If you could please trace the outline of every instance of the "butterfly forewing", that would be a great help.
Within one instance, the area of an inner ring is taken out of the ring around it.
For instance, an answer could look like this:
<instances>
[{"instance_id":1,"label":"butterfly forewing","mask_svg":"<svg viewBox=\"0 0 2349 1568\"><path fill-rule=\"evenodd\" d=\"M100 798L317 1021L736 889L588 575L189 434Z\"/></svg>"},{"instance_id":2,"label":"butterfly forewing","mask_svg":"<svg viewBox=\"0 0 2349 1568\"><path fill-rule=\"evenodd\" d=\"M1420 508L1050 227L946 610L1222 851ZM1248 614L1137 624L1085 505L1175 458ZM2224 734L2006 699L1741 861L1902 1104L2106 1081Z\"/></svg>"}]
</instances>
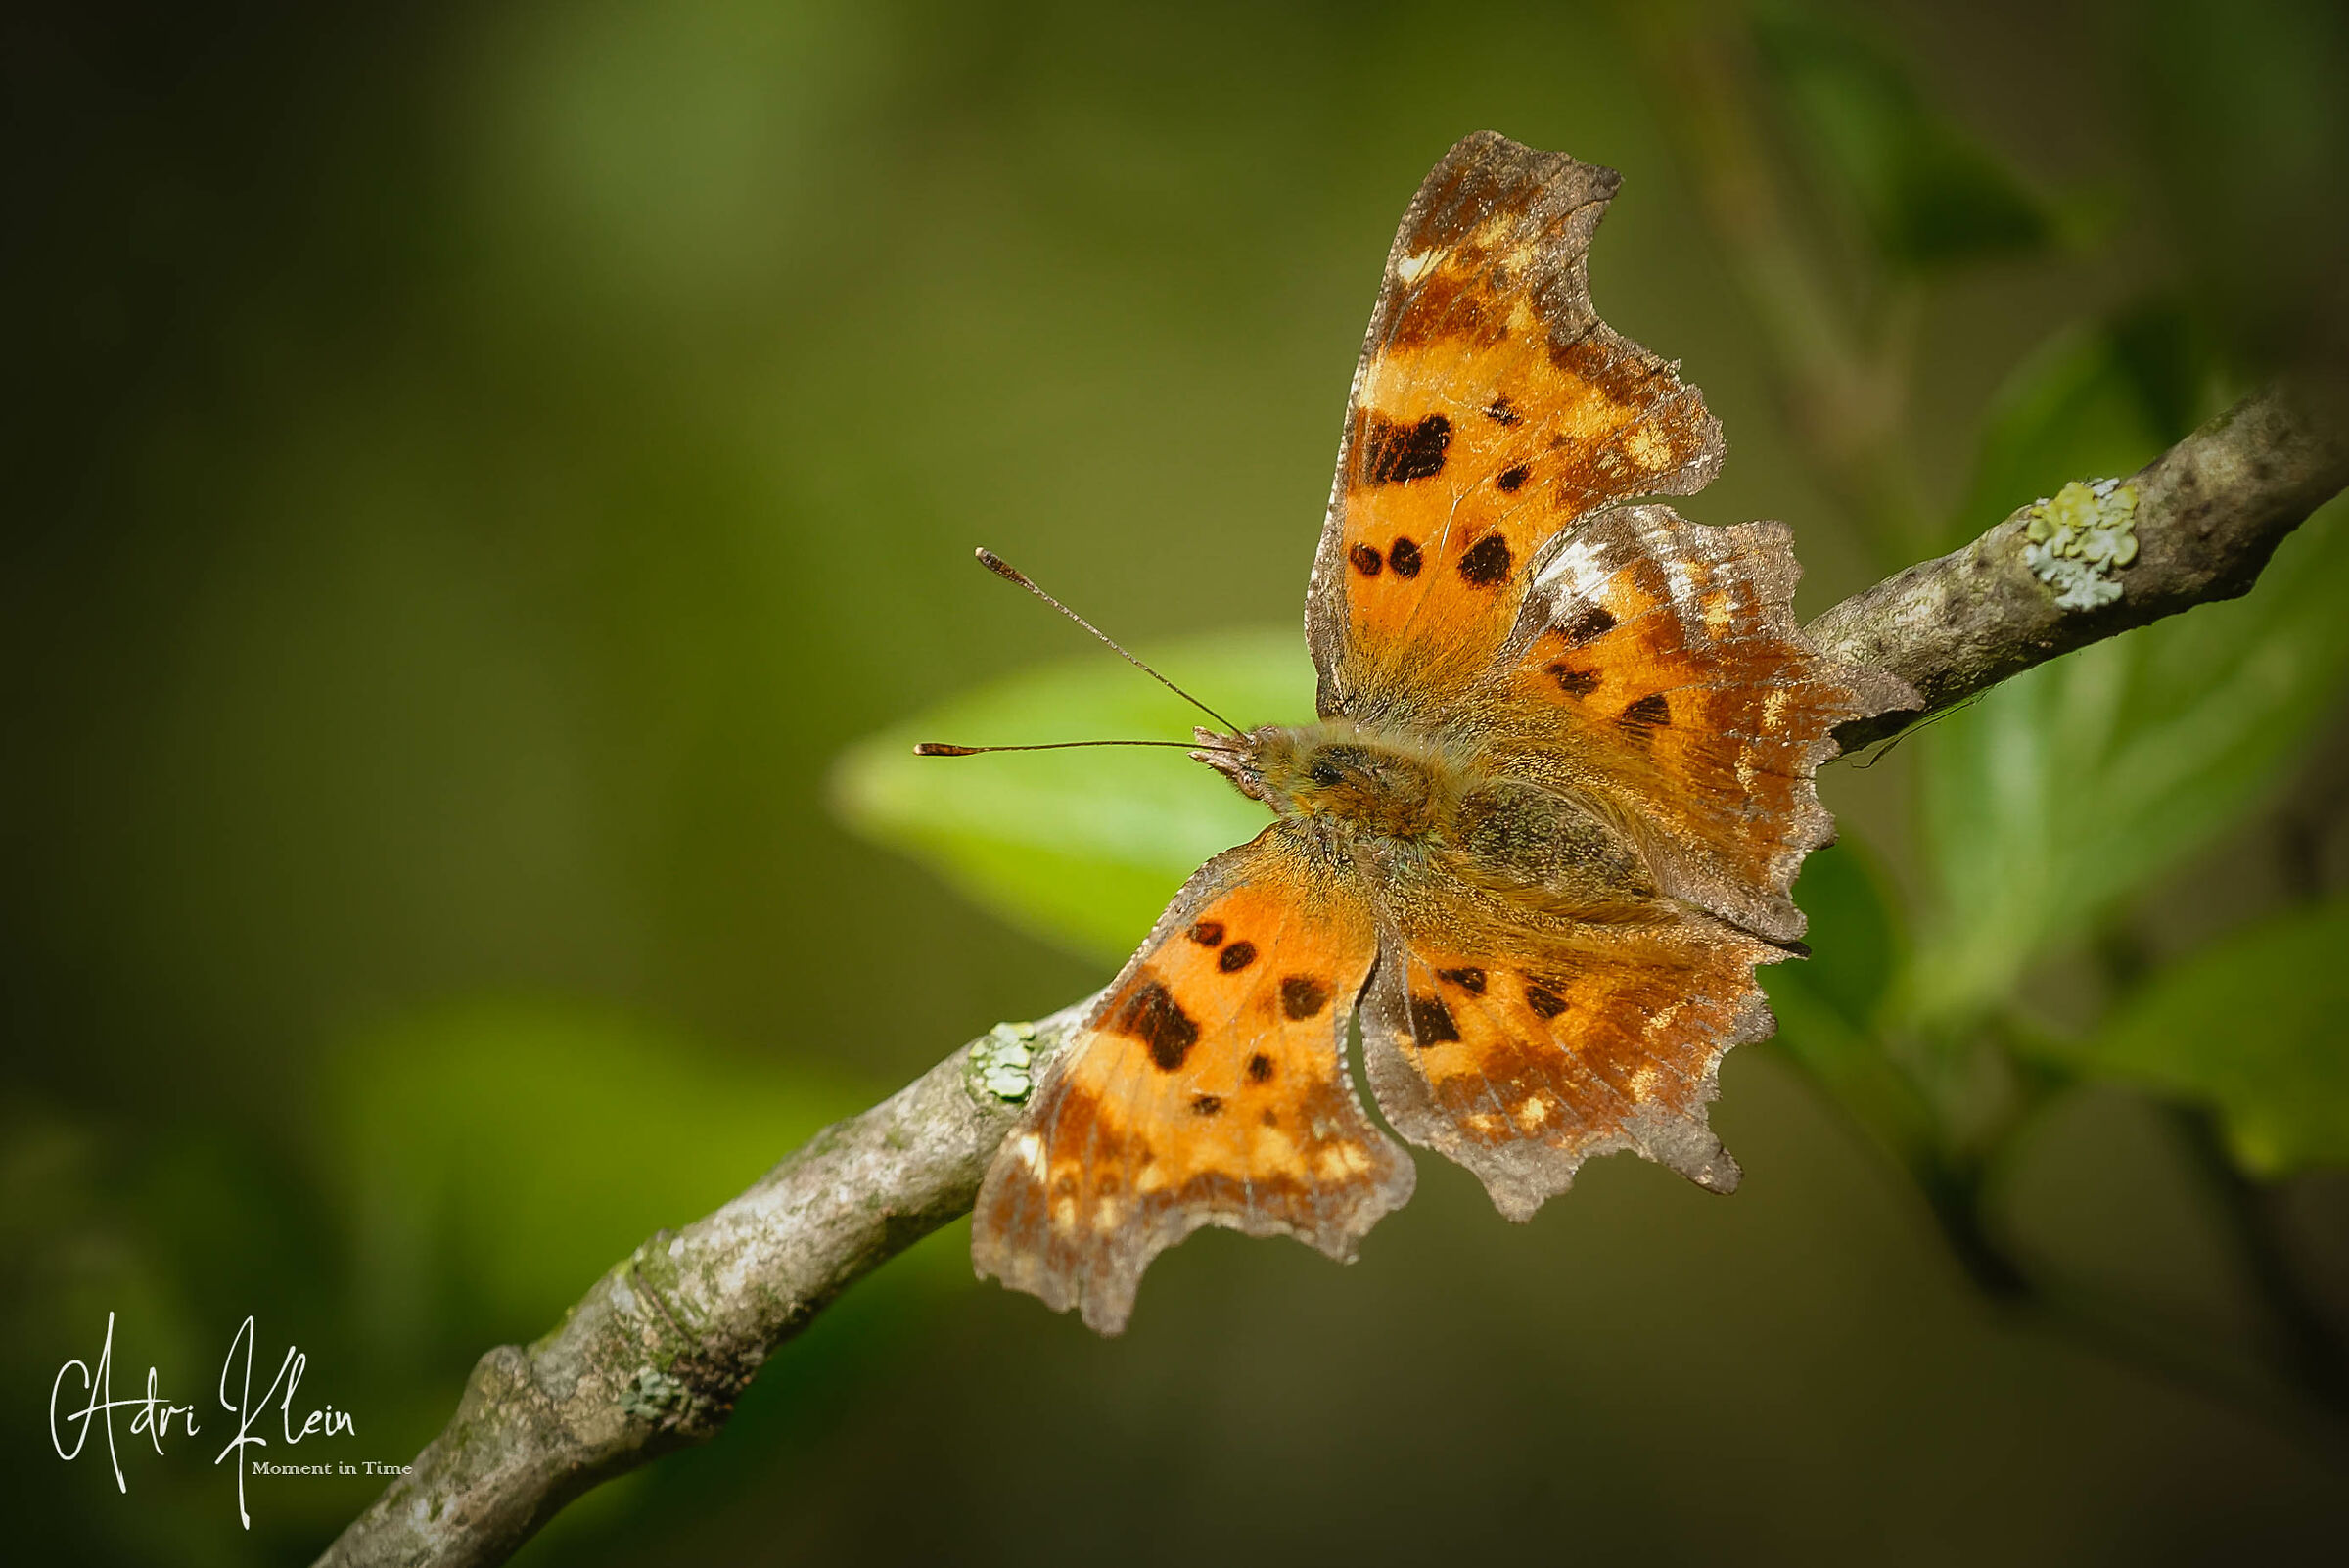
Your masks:
<instances>
[{"instance_id":1,"label":"butterfly forewing","mask_svg":"<svg viewBox=\"0 0 2349 1568\"><path fill-rule=\"evenodd\" d=\"M1585 268L1589 239L1620 179L1614 171L1480 133L1457 144L1429 176L1400 225L1359 368L1308 607L1309 635L1321 675L1321 712L1366 717L1404 710L1432 688L1466 682L1508 635L1523 593L1526 564L1543 541L1596 506L1640 495L1692 493L1719 468L1722 438L1697 391L1681 385L1673 367L1608 329L1592 310Z\"/></svg>"}]
</instances>

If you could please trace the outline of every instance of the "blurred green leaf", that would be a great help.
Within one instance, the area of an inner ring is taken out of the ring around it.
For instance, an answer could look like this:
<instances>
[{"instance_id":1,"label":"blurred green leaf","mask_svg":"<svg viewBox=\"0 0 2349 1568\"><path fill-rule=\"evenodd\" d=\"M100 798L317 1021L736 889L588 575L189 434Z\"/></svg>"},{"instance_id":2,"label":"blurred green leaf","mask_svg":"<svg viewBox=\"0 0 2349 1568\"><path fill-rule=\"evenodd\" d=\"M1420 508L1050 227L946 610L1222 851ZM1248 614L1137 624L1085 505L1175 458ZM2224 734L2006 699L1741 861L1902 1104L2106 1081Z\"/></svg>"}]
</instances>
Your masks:
<instances>
[{"instance_id":1,"label":"blurred green leaf","mask_svg":"<svg viewBox=\"0 0 2349 1568\"><path fill-rule=\"evenodd\" d=\"M1837 21L1792 8L1765 10L1754 20L1758 49L1806 139L1854 202L1879 253L1895 267L1927 270L2045 250L2058 237L2058 220L2049 206L2004 161L1921 99L1903 65L1889 52Z\"/></svg>"},{"instance_id":2,"label":"blurred green leaf","mask_svg":"<svg viewBox=\"0 0 2349 1568\"><path fill-rule=\"evenodd\" d=\"M1848 839L1809 856L1793 894L1810 921L1806 937L1815 956L1763 969L1759 975L1779 1022L1778 1042L1842 1107L1897 1155L1909 1156L1929 1142L1931 1120L1926 1105L1886 1055L1875 1026L1906 940L1874 855Z\"/></svg>"},{"instance_id":3,"label":"blurred green leaf","mask_svg":"<svg viewBox=\"0 0 2349 1568\"><path fill-rule=\"evenodd\" d=\"M1807 961L1764 971L1765 975L1797 977L1855 1030L1869 1031L1906 946L1906 936L1890 895L1882 867L1870 851L1848 837L1807 857L1793 895L1808 918L1806 939L1814 953Z\"/></svg>"},{"instance_id":4,"label":"blurred green leaf","mask_svg":"<svg viewBox=\"0 0 2349 1568\"><path fill-rule=\"evenodd\" d=\"M2311 1163L2349 1163L2349 901L2339 900L2285 915L2234 936L2155 976L2079 1053L2081 1066L2141 1084L2161 1093L2212 1106L2221 1114L2232 1149L2248 1169L2273 1176Z\"/></svg>"},{"instance_id":5,"label":"blurred green leaf","mask_svg":"<svg viewBox=\"0 0 2349 1568\"><path fill-rule=\"evenodd\" d=\"M853 748L834 771L834 798L841 814L861 832L923 859L969 897L1024 928L1090 956L1120 960L1132 950L1182 881L1208 857L1262 831L1267 813L1174 749L1109 748L950 760L914 758L917 740L994 745L1129 738L1187 739L1199 714L1114 657L1100 656L1018 674L954 699ZM1308 721L1313 715L1313 671L1297 631L1229 632L1150 651L1149 662L1242 724Z\"/></svg>"},{"instance_id":6,"label":"blurred green leaf","mask_svg":"<svg viewBox=\"0 0 2349 1568\"><path fill-rule=\"evenodd\" d=\"M1951 544L1971 537L2017 508L2052 494L2065 483L2086 474L2126 474L2219 411L2230 401L2228 388L2200 326L2174 301L2156 300L2123 313L2109 322L2061 334L2038 349L2008 381L1990 406L1967 502L1952 523Z\"/></svg>"},{"instance_id":7,"label":"blurred green leaf","mask_svg":"<svg viewBox=\"0 0 2349 1568\"><path fill-rule=\"evenodd\" d=\"M356 1299L370 1336L383 1350L406 1349L438 1333L535 1335L610 1266L659 1228L681 1226L736 1195L821 1127L877 1099L877 1088L797 1063L749 1057L721 1058L706 1047L622 1016L579 1004L498 1000L442 1008L378 1028L347 1045L337 1070L337 1149L356 1217Z\"/></svg>"},{"instance_id":8,"label":"blurred green leaf","mask_svg":"<svg viewBox=\"0 0 2349 1568\"><path fill-rule=\"evenodd\" d=\"M2349 620L2338 613L2349 586L2349 516L2338 503L2320 512L2283 544L2250 596L2203 607L2068 656L2011 680L1920 735L1926 851L1939 894L1905 989L1924 1019L1949 1019L1993 1003L2036 962L2083 937L2092 922L2254 807L2328 711L2349 663ZM1984 483L2025 501L2070 479L2129 473L2168 444L2185 387L2195 384L2190 356L2147 346L2149 317L2134 317L2038 355L2000 403L1984 448Z\"/></svg>"}]
</instances>

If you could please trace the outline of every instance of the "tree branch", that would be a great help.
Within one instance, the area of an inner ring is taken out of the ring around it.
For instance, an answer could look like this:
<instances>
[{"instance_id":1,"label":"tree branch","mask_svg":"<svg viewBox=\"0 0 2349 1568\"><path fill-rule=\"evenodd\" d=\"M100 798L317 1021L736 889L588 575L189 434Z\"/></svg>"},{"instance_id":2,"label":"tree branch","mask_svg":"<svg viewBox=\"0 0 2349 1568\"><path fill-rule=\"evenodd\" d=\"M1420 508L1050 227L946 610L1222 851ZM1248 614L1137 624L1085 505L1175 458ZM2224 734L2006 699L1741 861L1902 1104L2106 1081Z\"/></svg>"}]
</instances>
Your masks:
<instances>
[{"instance_id":1,"label":"tree branch","mask_svg":"<svg viewBox=\"0 0 2349 1568\"><path fill-rule=\"evenodd\" d=\"M2199 428L2125 483L2135 494L2136 560L2110 574L2120 596L2095 608L2066 608L2027 563L2028 532L2035 506L2025 506L1960 549L1906 570L1827 611L1805 629L1823 653L1897 673L1923 697L1924 708L1852 721L1836 731L1845 753L1891 735L2050 658L2206 602L2237 597L2249 590L2279 543L2315 509L2349 484L2349 442L2334 410L2308 391L2273 385Z\"/></svg>"},{"instance_id":2,"label":"tree branch","mask_svg":"<svg viewBox=\"0 0 2349 1568\"><path fill-rule=\"evenodd\" d=\"M661 1232L609 1271L547 1336L528 1348L498 1347L478 1362L450 1424L319 1559L335 1568L498 1564L576 1496L663 1453L714 1436L761 1363L855 1279L971 1207L994 1148L1017 1121L1027 1077L1057 1048L1089 1003L1080 1001L1023 1035L1025 1053L1003 1028L965 1046L880 1106L824 1130L732 1202L678 1233ZM1825 652L1898 673L1924 697L1922 710L1848 724L1839 734L1847 749L1886 736L2049 658L2197 604L2246 592L2281 538L2349 481L2349 442L2301 396L2272 388L2212 421L2133 478L2136 558L2110 572L2120 596L2095 608L2065 609L2026 560L2032 508L2021 510L1958 551L1910 569L1825 613L1809 631Z\"/></svg>"},{"instance_id":3,"label":"tree branch","mask_svg":"<svg viewBox=\"0 0 2349 1568\"><path fill-rule=\"evenodd\" d=\"M339 1567L500 1564L568 1502L598 1484L672 1450L714 1437L763 1361L858 1277L972 1208L990 1159L1018 1117L1029 1075L1055 1051L1090 998L1024 1032L1025 1069L1002 1066L1008 1026L971 1042L877 1107L822 1130L739 1197L677 1233L660 1231L605 1274L553 1331L530 1347L499 1346L480 1360L449 1425L318 1560Z\"/></svg>"}]
</instances>

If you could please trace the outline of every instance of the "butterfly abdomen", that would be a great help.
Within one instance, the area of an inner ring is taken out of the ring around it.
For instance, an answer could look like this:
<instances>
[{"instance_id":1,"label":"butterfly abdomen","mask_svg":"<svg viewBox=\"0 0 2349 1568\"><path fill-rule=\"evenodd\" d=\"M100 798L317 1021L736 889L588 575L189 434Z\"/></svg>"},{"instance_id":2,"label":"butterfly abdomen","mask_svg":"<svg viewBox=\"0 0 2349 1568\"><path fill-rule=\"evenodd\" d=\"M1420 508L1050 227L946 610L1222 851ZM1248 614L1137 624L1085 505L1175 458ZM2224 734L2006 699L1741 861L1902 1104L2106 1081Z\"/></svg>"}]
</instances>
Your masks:
<instances>
[{"instance_id":1,"label":"butterfly abdomen","mask_svg":"<svg viewBox=\"0 0 2349 1568\"><path fill-rule=\"evenodd\" d=\"M1519 896L1512 901L1553 912L1592 913L1648 904L1659 897L1655 882L1631 834L1592 805L1529 782L1503 779L1481 784L1463 794L1445 836L1454 874L1493 892Z\"/></svg>"}]
</instances>

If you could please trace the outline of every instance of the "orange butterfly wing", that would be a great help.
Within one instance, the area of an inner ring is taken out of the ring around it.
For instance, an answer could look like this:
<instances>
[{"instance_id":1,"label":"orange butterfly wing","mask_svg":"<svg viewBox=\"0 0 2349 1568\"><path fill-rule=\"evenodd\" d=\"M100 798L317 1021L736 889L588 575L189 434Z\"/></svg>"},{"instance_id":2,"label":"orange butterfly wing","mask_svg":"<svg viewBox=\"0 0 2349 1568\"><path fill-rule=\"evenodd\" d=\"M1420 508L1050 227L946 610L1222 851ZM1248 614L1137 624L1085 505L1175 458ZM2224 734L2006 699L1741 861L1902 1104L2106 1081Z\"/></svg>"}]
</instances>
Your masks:
<instances>
[{"instance_id":1,"label":"orange butterfly wing","mask_svg":"<svg viewBox=\"0 0 2349 1568\"><path fill-rule=\"evenodd\" d=\"M1597 797L1632 827L1663 891L1774 942L1799 938L1805 921L1788 895L1806 853L1832 840L1832 818L1816 798L1815 771L1838 752L1831 730L1846 720L1916 701L1896 677L1822 658L1802 635L1791 603L1799 572L1785 526L1765 521L1722 529L1690 523L1664 505L1614 508L1591 517L1536 556L1517 628L1483 685L1482 762L1497 772Z\"/></svg>"},{"instance_id":2,"label":"orange butterfly wing","mask_svg":"<svg viewBox=\"0 0 2349 1568\"><path fill-rule=\"evenodd\" d=\"M1321 713L1380 717L1415 695L1463 689L1509 634L1523 594L1524 565L1542 542L1595 507L1642 495L1693 493L1717 472L1723 449L1718 424L1669 365L1601 323L1589 300L1585 260L1591 236L1621 178L1612 170L1521 146L1490 132L1464 138L1430 173L1400 225L1356 377L1334 487L1309 594L1308 632L1321 674Z\"/></svg>"},{"instance_id":3,"label":"orange butterfly wing","mask_svg":"<svg viewBox=\"0 0 2349 1568\"><path fill-rule=\"evenodd\" d=\"M979 1272L1039 1297L1056 1311L1078 1306L1086 1324L1105 1334L1122 1330L1148 1262L1204 1223L1296 1237L1342 1261L1378 1218L1406 1201L1415 1177L1408 1157L1364 1115L1348 1077L1343 1050L1348 1023L1377 950L1373 921L1358 891L1301 849L1288 825L1279 823L1249 844L1215 857L1188 883L1045 1076L1021 1125L992 1160L974 1212L974 1257Z\"/></svg>"},{"instance_id":4,"label":"orange butterfly wing","mask_svg":"<svg viewBox=\"0 0 2349 1568\"><path fill-rule=\"evenodd\" d=\"M1444 1154L1479 1176L1505 1217L1522 1221L1568 1184L1585 1158L1632 1148L1717 1192L1733 1190L1740 1172L1705 1123L1722 1055L1733 1045L1766 1038L1775 1026L1753 977L1753 965L1786 956L1783 951L1702 920L1661 917L1643 925L1586 924L1538 945L1514 941L1492 952L1469 932L1412 941L1391 933L1364 1006L1365 1069L1381 1108L1405 1138Z\"/></svg>"}]
</instances>

